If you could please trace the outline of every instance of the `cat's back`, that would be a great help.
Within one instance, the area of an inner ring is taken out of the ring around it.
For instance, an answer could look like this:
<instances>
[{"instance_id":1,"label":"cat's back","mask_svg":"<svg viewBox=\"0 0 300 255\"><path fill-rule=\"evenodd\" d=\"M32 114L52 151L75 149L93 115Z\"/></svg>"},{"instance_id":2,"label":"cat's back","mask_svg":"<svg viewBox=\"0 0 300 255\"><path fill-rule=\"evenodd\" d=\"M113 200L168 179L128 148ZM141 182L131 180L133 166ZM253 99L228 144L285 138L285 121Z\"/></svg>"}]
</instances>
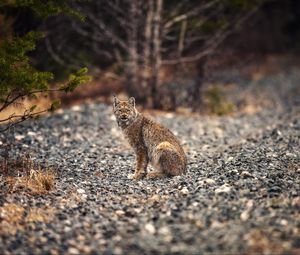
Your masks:
<instances>
[{"instance_id":1,"label":"cat's back","mask_svg":"<svg viewBox=\"0 0 300 255\"><path fill-rule=\"evenodd\" d=\"M179 141L176 137L169 129L153 120L143 116L142 134L147 147L149 147L149 145L154 146L156 146L162 142L168 142L176 147L180 147Z\"/></svg>"}]
</instances>

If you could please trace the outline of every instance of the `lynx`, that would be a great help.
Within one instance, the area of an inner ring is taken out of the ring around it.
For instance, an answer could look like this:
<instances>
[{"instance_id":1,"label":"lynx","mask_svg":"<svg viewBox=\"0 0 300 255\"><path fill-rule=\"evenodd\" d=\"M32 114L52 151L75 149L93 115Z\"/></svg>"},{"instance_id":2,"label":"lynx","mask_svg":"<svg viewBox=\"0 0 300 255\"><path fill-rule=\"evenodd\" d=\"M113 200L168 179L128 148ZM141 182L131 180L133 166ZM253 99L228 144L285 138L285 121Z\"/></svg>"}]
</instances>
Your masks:
<instances>
[{"instance_id":1,"label":"lynx","mask_svg":"<svg viewBox=\"0 0 300 255\"><path fill-rule=\"evenodd\" d=\"M143 177L152 178L159 178L168 177L185 174L187 166L187 160L184 151L179 142L173 133L163 126L147 118L137 111L135 104L135 100L132 96L128 101L120 101L118 98L114 97L113 107L115 116L119 127L122 129L123 133L136 154L136 168L134 173L130 178L137 180L145 178ZM147 168L149 161L155 169L155 171L147 173Z\"/></svg>"}]
</instances>

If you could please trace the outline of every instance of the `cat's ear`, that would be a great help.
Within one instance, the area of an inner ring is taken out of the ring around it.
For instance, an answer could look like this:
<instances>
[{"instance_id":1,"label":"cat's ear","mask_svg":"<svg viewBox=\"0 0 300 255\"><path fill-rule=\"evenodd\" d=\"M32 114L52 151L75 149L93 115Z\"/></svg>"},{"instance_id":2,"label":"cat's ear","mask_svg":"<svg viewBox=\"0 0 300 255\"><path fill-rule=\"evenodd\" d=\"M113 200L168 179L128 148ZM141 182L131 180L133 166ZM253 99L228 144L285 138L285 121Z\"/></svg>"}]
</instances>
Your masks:
<instances>
[{"instance_id":1,"label":"cat's ear","mask_svg":"<svg viewBox=\"0 0 300 255\"><path fill-rule=\"evenodd\" d=\"M130 97L129 99L129 103L134 107L135 107L135 98L134 97Z\"/></svg>"},{"instance_id":2,"label":"cat's ear","mask_svg":"<svg viewBox=\"0 0 300 255\"><path fill-rule=\"evenodd\" d=\"M114 94L113 107L116 108L117 106L120 102L120 101Z\"/></svg>"}]
</instances>

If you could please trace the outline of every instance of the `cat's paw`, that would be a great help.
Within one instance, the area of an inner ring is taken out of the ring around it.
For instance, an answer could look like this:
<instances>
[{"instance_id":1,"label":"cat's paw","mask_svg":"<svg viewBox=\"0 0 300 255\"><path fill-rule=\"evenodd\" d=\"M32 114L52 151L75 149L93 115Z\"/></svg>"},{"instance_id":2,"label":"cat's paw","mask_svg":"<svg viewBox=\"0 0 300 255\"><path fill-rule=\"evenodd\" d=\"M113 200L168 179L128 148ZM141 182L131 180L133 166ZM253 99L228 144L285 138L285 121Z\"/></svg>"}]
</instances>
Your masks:
<instances>
[{"instance_id":1,"label":"cat's paw","mask_svg":"<svg viewBox=\"0 0 300 255\"><path fill-rule=\"evenodd\" d=\"M149 172L146 177L149 179L156 179L163 178L167 176L165 173L159 172L155 172L156 171L152 172Z\"/></svg>"},{"instance_id":2,"label":"cat's paw","mask_svg":"<svg viewBox=\"0 0 300 255\"><path fill-rule=\"evenodd\" d=\"M138 172L140 173L129 174L128 177L129 179L136 180L140 180L144 178L145 178L146 174L145 172Z\"/></svg>"}]
</instances>

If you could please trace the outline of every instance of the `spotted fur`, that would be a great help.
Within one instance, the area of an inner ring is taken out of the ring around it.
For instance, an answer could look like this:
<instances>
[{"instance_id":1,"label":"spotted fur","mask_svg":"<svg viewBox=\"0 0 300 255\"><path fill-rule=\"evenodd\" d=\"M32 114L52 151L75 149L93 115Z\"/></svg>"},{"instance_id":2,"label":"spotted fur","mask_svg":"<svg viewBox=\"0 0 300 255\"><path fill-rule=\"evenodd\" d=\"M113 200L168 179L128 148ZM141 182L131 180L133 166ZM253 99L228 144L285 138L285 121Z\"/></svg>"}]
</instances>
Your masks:
<instances>
[{"instance_id":1,"label":"spotted fur","mask_svg":"<svg viewBox=\"0 0 300 255\"><path fill-rule=\"evenodd\" d=\"M132 178L138 180L147 176L149 178L159 178L184 174L186 173L187 163L186 156L178 140L170 130L148 118L147 118L137 111L135 107L135 100L132 96L128 101L121 101L115 97L114 100L113 107L117 122L134 151L136 155L136 167L135 172ZM147 173L148 162L152 164L155 170L156 171Z\"/></svg>"}]
</instances>

